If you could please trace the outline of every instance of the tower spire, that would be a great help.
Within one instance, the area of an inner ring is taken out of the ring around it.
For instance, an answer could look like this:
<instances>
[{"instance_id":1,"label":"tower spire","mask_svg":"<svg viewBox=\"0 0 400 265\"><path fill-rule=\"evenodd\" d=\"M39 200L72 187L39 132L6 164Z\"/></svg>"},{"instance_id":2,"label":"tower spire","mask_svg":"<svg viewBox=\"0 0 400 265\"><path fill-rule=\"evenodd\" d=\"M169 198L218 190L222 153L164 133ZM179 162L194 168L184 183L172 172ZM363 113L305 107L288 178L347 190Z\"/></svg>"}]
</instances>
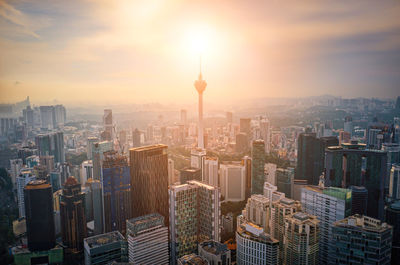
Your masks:
<instances>
[{"instance_id":1,"label":"tower spire","mask_svg":"<svg viewBox=\"0 0 400 265\"><path fill-rule=\"evenodd\" d=\"M202 56L200 53L200 56L199 61L200 59L199 64L199 80L202 80Z\"/></svg>"}]
</instances>

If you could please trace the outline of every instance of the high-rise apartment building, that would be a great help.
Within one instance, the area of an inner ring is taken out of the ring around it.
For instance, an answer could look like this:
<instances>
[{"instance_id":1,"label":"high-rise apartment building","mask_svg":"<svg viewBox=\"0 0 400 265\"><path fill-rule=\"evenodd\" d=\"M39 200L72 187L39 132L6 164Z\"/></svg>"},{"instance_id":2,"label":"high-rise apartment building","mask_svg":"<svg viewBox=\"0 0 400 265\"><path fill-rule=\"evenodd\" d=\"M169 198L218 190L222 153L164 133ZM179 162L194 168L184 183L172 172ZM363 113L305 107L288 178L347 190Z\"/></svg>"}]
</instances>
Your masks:
<instances>
[{"instance_id":1,"label":"high-rise apartment building","mask_svg":"<svg viewBox=\"0 0 400 265\"><path fill-rule=\"evenodd\" d=\"M93 178L93 161L91 160L87 160L82 162L81 166L80 183L82 184L86 183L87 180Z\"/></svg>"},{"instance_id":2,"label":"high-rise apartment building","mask_svg":"<svg viewBox=\"0 0 400 265\"><path fill-rule=\"evenodd\" d=\"M271 128L269 120L266 118L264 118L260 120L260 135L262 140L264 140L265 146L265 153L268 154L270 153L271 149Z\"/></svg>"},{"instance_id":3,"label":"high-rise apartment building","mask_svg":"<svg viewBox=\"0 0 400 265\"><path fill-rule=\"evenodd\" d=\"M157 213L151 214L131 219L126 221L127 225L127 237L129 253L129 262L133 264L169 264L168 228L164 223L164 217Z\"/></svg>"},{"instance_id":4,"label":"high-rise apartment building","mask_svg":"<svg viewBox=\"0 0 400 265\"><path fill-rule=\"evenodd\" d=\"M206 155L206 151L205 149L195 148L191 150L191 167L201 169L201 172L203 172L204 159Z\"/></svg>"},{"instance_id":5,"label":"high-rise apartment building","mask_svg":"<svg viewBox=\"0 0 400 265\"><path fill-rule=\"evenodd\" d=\"M16 179L17 197L18 201L19 217L21 218L26 216L25 209L25 204L24 189L27 184L32 181L36 179L36 177L34 174L31 169L22 169L19 174L19 175Z\"/></svg>"},{"instance_id":6,"label":"high-rise apartment building","mask_svg":"<svg viewBox=\"0 0 400 265\"><path fill-rule=\"evenodd\" d=\"M316 216L320 222L319 259L320 264L328 264L328 253L332 243L332 224L337 221L345 218L351 215L352 194L350 189L346 189L331 187L308 186L302 189L301 202L304 212Z\"/></svg>"},{"instance_id":7,"label":"high-rise apartment building","mask_svg":"<svg viewBox=\"0 0 400 265\"><path fill-rule=\"evenodd\" d=\"M301 201L301 194L302 188L306 187L307 185L307 180L296 180L296 178L293 182L293 192L292 199Z\"/></svg>"},{"instance_id":8,"label":"high-rise apartment building","mask_svg":"<svg viewBox=\"0 0 400 265\"><path fill-rule=\"evenodd\" d=\"M209 156L205 156L204 161L203 172L203 176L202 181L210 185L217 186L219 186L218 171L218 157Z\"/></svg>"},{"instance_id":9,"label":"high-rise apartment building","mask_svg":"<svg viewBox=\"0 0 400 265\"><path fill-rule=\"evenodd\" d=\"M246 152L249 148L249 141L247 133L241 132L237 134L235 138L236 142L236 147L235 145L236 152L241 153L242 153Z\"/></svg>"},{"instance_id":10,"label":"high-rise apartment building","mask_svg":"<svg viewBox=\"0 0 400 265\"><path fill-rule=\"evenodd\" d=\"M333 245L332 245L329 257L329 264L390 264L391 260L392 236L392 226L391 226L376 219L365 216L354 215L338 221L334 223L332 228L333 238Z\"/></svg>"},{"instance_id":11,"label":"high-rise apartment building","mask_svg":"<svg viewBox=\"0 0 400 265\"><path fill-rule=\"evenodd\" d=\"M270 232L271 236L279 241L279 259L281 264L283 262L284 246L285 219L285 218L294 214L301 211L302 207L300 201L296 201L287 198L283 198L278 201L272 203L271 211L270 228Z\"/></svg>"},{"instance_id":12,"label":"high-rise apartment building","mask_svg":"<svg viewBox=\"0 0 400 265\"><path fill-rule=\"evenodd\" d=\"M55 110L54 106L40 106L40 112L41 128L44 129L52 129L56 128L56 119Z\"/></svg>"},{"instance_id":13,"label":"high-rise apartment building","mask_svg":"<svg viewBox=\"0 0 400 265\"><path fill-rule=\"evenodd\" d=\"M67 247L67 251L74 253L79 252L83 250L83 239L87 236L85 206L85 194L81 190L81 186L76 179L71 175L64 184L63 188L60 202L61 230L63 243Z\"/></svg>"},{"instance_id":14,"label":"high-rise apartment building","mask_svg":"<svg viewBox=\"0 0 400 265\"><path fill-rule=\"evenodd\" d=\"M285 193L279 192L277 190L277 186L275 186L267 182L265 182L264 185L264 190L263 195L269 199L270 203L271 206L273 204L271 203L278 201L283 198L285 198Z\"/></svg>"},{"instance_id":15,"label":"high-rise apartment building","mask_svg":"<svg viewBox=\"0 0 400 265\"><path fill-rule=\"evenodd\" d=\"M53 197L51 185L42 180L33 180L27 184L24 190L26 221L28 247L30 251L39 251L52 249L55 245L55 225L53 211Z\"/></svg>"},{"instance_id":16,"label":"high-rise apartment building","mask_svg":"<svg viewBox=\"0 0 400 265\"><path fill-rule=\"evenodd\" d=\"M264 176L265 153L265 145L263 140L255 140L252 144L251 157L252 155L251 170L251 193L254 194L263 194Z\"/></svg>"},{"instance_id":17,"label":"high-rise apartment building","mask_svg":"<svg viewBox=\"0 0 400 265\"><path fill-rule=\"evenodd\" d=\"M93 159L92 154L93 156L93 147L96 142L99 142L99 139L96 137L88 137L87 140L87 156L88 160L92 160Z\"/></svg>"},{"instance_id":18,"label":"high-rise apartment building","mask_svg":"<svg viewBox=\"0 0 400 265\"><path fill-rule=\"evenodd\" d=\"M221 194L225 201L241 201L245 200L245 184L246 178L245 171L245 167L239 164L221 164L220 169L220 180Z\"/></svg>"},{"instance_id":19,"label":"high-rise apartment building","mask_svg":"<svg viewBox=\"0 0 400 265\"><path fill-rule=\"evenodd\" d=\"M266 182L267 182L273 185L276 185L276 175L277 165L272 163L266 163L264 166L265 183Z\"/></svg>"},{"instance_id":20,"label":"high-rise apartment building","mask_svg":"<svg viewBox=\"0 0 400 265\"><path fill-rule=\"evenodd\" d=\"M198 254L209 262L209 264L230 265L232 260L230 250L226 247L228 246L217 241L211 240L207 240L209 241L204 241L198 244Z\"/></svg>"},{"instance_id":21,"label":"high-rise apartment building","mask_svg":"<svg viewBox=\"0 0 400 265\"><path fill-rule=\"evenodd\" d=\"M19 176L20 172L20 171L23 167L23 160L19 158L17 159L10 159L10 175L13 187L16 188L16 178Z\"/></svg>"},{"instance_id":22,"label":"high-rise apartment building","mask_svg":"<svg viewBox=\"0 0 400 265\"><path fill-rule=\"evenodd\" d=\"M242 265L249 265L280 264L278 256L279 250L279 244L278 240L272 237L268 234L264 232L263 228L251 222L246 220L243 216L238 216L238 222L236 234L236 240L237 244L236 257L237 264Z\"/></svg>"},{"instance_id":23,"label":"high-rise apartment building","mask_svg":"<svg viewBox=\"0 0 400 265\"><path fill-rule=\"evenodd\" d=\"M189 181L187 184L171 186L169 190L170 232L171 256L171 261L175 264L176 259L188 254L196 252L197 248L197 244L205 240L212 240L219 241L221 229L220 212L220 193L219 188L196 181Z\"/></svg>"},{"instance_id":24,"label":"high-rise apartment building","mask_svg":"<svg viewBox=\"0 0 400 265\"><path fill-rule=\"evenodd\" d=\"M160 213L165 219L166 225L169 225L168 198L168 163L167 146L160 144L135 148L129 149L130 157L130 167L131 185L132 211L133 217L137 217L156 212Z\"/></svg>"},{"instance_id":25,"label":"high-rise apartment building","mask_svg":"<svg viewBox=\"0 0 400 265\"><path fill-rule=\"evenodd\" d=\"M103 202L104 216L104 231L109 232L117 230L124 234L126 233L126 220L132 218L131 192L130 175L130 171L127 159L127 157L119 154L115 151L104 152L104 157L102 171Z\"/></svg>"},{"instance_id":26,"label":"high-rise apartment building","mask_svg":"<svg viewBox=\"0 0 400 265\"><path fill-rule=\"evenodd\" d=\"M384 216L384 193L386 180L388 183L387 168L387 153L380 150L369 150L365 149L365 145L359 144L342 144L342 147L328 147L326 150L325 177L325 183L328 186L347 188L350 186L364 186L368 191L368 204L367 215L371 217L383 220Z\"/></svg>"},{"instance_id":27,"label":"high-rise apartment building","mask_svg":"<svg viewBox=\"0 0 400 265\"><path fill-rule=\"evenodd\" d=\"M294 168L290 168L284 169L279 167L276 171L276 185L279 192L281 192L285 193L285 197L290 198L292 198L293 194L294 171Z\"/></svg>"},{"instance_id":28,"label":"high-rise apartment building","mask_svg":"<svg viewBox=\"0 0 400 265\"><path fill-rule=\"evenodd\" d=\"M284 219L285 224L284 231L284 235L283 264L289 265L306 264L320 264L318 259L319 249L319 229L320 221L314 216L302 212L298 212L289 216Z\"/></svg>"},{"instance_id":29,"label":"high-rise apartment building","mask_svg":"<svg viewBox=\"0 0 400 265\"><path fill-rule=\"evenodd\" d=\"M92 265L111 264L113 261L118 262L128 262L128 250L127 243L122 235L119 231L111 232L90 237L84 239L84 253L85 265Z\"/></svg>"},{"instance_id":30,"label":"high-rise apartment building","mask_svg":"<svg viewBox=\"0 0 400 265\"><path fill-rule=\"evenodd\" d=\"M245 208L242 212L242 216L248 221L261 227L262 227L264 232L269 233L270 217L270 200L266 197L259 194L255 194L248 198Z\"/></svg>"}]
</instances>

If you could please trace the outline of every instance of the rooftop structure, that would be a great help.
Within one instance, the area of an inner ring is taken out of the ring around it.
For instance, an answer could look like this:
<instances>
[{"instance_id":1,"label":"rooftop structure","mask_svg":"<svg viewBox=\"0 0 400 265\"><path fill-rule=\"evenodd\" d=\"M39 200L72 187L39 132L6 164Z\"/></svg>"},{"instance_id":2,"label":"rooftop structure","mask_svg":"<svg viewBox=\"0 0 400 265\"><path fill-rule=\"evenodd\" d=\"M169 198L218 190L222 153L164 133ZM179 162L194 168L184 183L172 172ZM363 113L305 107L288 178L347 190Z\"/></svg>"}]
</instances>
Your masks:
<instances>
[{"instance_id":1,"label":"rooftop structure","mask_svg":"<svg viewBox=\"0 0 400 265\"><path fill-rule=\"evenodd\" d=\"M208 265L209 263L206 259L202 257L195 254L190 254L183 256L177 260L177 264L180 265Z\"/></svg>"},{"instance_id":2,"label":"rooftop structure","mask_svg":"<svg viewBox=\"0 0 400 265\"><path fill-rule=\"evenodd\" d=\"M198 248L199 255L208 260L210 264L214 264L227 265L231 264L231 255L230 251L226 245L213 240L208 240L210 241L206 241L199 243Z\"/></svg>"}]
</instances>

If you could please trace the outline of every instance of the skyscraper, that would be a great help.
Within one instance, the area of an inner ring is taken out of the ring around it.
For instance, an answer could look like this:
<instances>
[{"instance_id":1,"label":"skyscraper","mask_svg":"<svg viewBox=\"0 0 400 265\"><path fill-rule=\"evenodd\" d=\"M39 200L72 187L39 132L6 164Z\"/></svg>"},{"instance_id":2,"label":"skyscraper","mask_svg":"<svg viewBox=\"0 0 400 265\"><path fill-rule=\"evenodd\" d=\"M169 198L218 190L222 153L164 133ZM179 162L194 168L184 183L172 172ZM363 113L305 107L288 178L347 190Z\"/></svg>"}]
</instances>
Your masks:
<instances>
[{"instance_id":1,"label":"skyscraper","mask_svg":"<svg viewBox=\"0 0 400 265\"><path fill-rule=\"evenodd\" d=\"M73 253L79 252L83 250L83 240L87 235L86 225L85 202L85 195L81 190L81 186L73 176L70 176L65 183L63 189L61 197L60 206L61 228L63 243L67 246L67 250Z\"/></svg>"},{"instance_id":2,"label":"skyscraper","mask_svg":"<svg viewBox=\"0 0 400 265\"><path fill-rule=\"evenodd\" d=\"M334 223L332 228L333 238L333 244L330 249L329 264L390 264L391 258L392 236L392 228L391 226L376 219L365 216L355 215L338 221Z\"/></svg>"},{"instance_id":3,"label":"skyscraper","mask_svg":"<svg viewBox=\"0 0 400 265\"><path fill-rule=\"evenodd\" d=\"M106 136L103 140L110 141L113 139L113 123L112 110L110 109L104 109L103 122L104 131Z\"/></svg>"},{"instance_id":4,"label":"skyscraper","mask_svg":"<svg viewBox=\"0 0 400 265\"><path fill-rule=\"evenodd\" d=\"M130 170L128 164L127 157L121 155L114 151L104 152L104 158L102 172L103 200L104 206L103 205L104 213L104 231L109 232L117 230L124 234L126 233L126 220L132 218L131 192L130 175Z\"/></svg>"},{"instance_id":5,"label":"skyscraper","mask_svg":"<svg viewBox=\"0 0 400 265\"><path fill-rule=\"evenodd\" d=\"M345 117L344 126L344 131L350 134L350 139L353 133L353 125L352 118L351 116L347 116Z\"/></svg>"},{"instance_id":6,"label":"skyscraper","mask_svg":"<svg viewBox=\"0 0 400 265\"><path fill-rule=\"evenodd\" d=\"M249 146L249 142L248 135L245 133L241 132L236 135L236 147L235 145L236 152L241 153L243 153L247 151Z\"/></svg>"},{"instance_id":7,"label":"skyscraper","mask_svg":"<svg viewBox=\"0 0 400 265\"><path fill-rule=\"evenodd\" d=\"M104 152L111 151L113 150L113 145L111 141L104 141L100 142L95 142L92 148L92 153L93 173L93 178L96 179L100 180L101 178L101 170L102 164L104 157Z\"/></svg>"},{"instance_id":8,"label":"skyscraper","mask_svg":"<svg viewBox=\"0 0 400 265\"><path fill-rule=\"evenodd\" d=\"M383 220L384 216L384 191L385 183L387 181L387 153L380 150L371 150L365 149L365 145L359 144L342 144L343 147L329 147L326 149L325 178L325 183L328 186L347 188L352 185L357 186L365 186L368 191L368 206L367 215L371 217Z\"/></svg>"},{"instance_id":9,"label":"skyscraper","mask_svg":"<svg viewBox=\"0 0 400 265\"><path fill-rule=\"evenodd\" d=\"M218 175L218 157L208 156L207 155L204 159L203 174L202 181L210 185L217 186L219 186Z\"/></svg>"},{"instance_id":10,"label":"skyscraper","mask_svg":"<svg viewBox=\"0 0 400 265\"><path fill-rule=\"evenodd\" d=\"M169 190L170 235L171 249L171 258L174 265L176 259L184 255L196 252L198 243L207 240L212 240L219 241L221 229L220 212L220 192L218 187L211 186L197 181L189 181L187 184L171 186Z\"/></svg>"},{"instance_id":11,"label":"skyscraper","mask_svg":"<svg viewBox=\"0 0 400 265\"><path fill-rule=\"evenodd\" d=\"M201 169L197 168L194 168L188 167L181 170L180 171L180 183L182 184L186 184L188 181L193 180L201 181Z\"/></svg>"},{"instance_id":12,"label":"skyscraper","mask_svg":"<svg viewBox=\"0 0 400 265\"><path fill-rule=\"evenodd\" d=\"M220 169L220 180L221 194L224 198L224 201L241 201L245 200L245 184L246 178L245 171L245 167L239 164L221 164Z\"/></svg>"},{"instance_id":13,"label":"skyscraper","mask_svg":"<svg viewBox=\"0 0 400 265\"><path fill-rule=\"evenodd\" d=\"M256 140L254 141L253 141L251 153L252 158L251 171L251 188L252 194L263 194L264 176L265 153L265 148L264 141L262 140Z\"/></svg>"},{"instance_id":14,"label":"skyscraper","mask_svg":"<svg viewBox=\"0 0 400 265\"><path fill-rule=\"evenodd\" d=\"M55 110L54 106L40 106L40 112L41 128L44 129L52 129L56 128L56 123Z\"/></svg>"},{"instance_id":15,"label":"skyscraper","mask_svg":"<svg viewBox=\"0 0 400 265\"><path fill-rule=\"evenodd\" d=\"M279 167L276 171L276 183L278 191L281 192L285 193L285 197L288 198L292 198L293 194L294 171L294 168L290 168L284 169Z\"/></svg>"},{"instance_id":16,"label":"skyscraper","mask_svg":"<svg viewBox=\"0 0 400 265\"><path fill-rule=\"evenodd\" d=\"M318 259L319 247L319 229L320 221L318 221L316 217L302 212L298 212L289 216L284 219L285 224L284 233L284 243L283 264L289 265L306 264L320 264Z\"/></svg>"},{"instance_id":17,"label":"skyscraper","mask_svg":"<svg viewBox=\"0 0 400 265\"><path fill-rule=\"evenodd\" d=\"M251 119L249 118L240 118L240 132L245 133L246 133L248 137L251 135Z\"/></svg>"},{"instance_id":18,"label":"skyscraper","mask_svg":"<svg viewBox=\"0 0 400 265\"><path fill-rule=\"evenodd\" d=\"M64 142L64 137L63 132L58 132L46 134L40 134L35 137L35 143L38 149L39 153L40 156L44 156L53 155L54 157L54 162L57 163L64 163L65 161Z\"/></svg>"},{"instance_id":19,"label":"skyscraper","mask_svg":"<svg viewBox=\"0 0 400 265\"><path fill-rule=\"evenodd\" d=\"M319 259L320 264L327 264L328 260L328 253L332 243L332 235L331 226L334 222L345 218L351 215L351 190L339 188L329 187L308 186L302 189L301 198L301 203L303 207L303 211L309 214L316 216L320 222Z\"/></svg>"},{"instance_id":20,"label":"skyscraper","mask_svg":"<svg viewBox=\"0 0 400 265\"><path fill-rule=\"evenodd\" d=\"M96 142L99 142L99 139L96 137L88 137L87 140L87 156L88 160L92 160L93 151L93 147Z\"/></svg>"},{"instance_id":21,"label":"skyscraper","mask_svg":"<svg viewBox=\"0 0 400 265\"><path fill-rule=\"evenodd\" d=\"M87 187L86 194L85 202L86 212L92 217L93 223L93 231L94 235L97 235L103 233L103 208L102 189L102 185L100 180L89 179L85 184L86 189Z\"/></svg>"},{"instance_id":22,"label":"skyscraper","mask_svg":"<svg viewBox=\"0 0 400 265\"><path fill-rule=\"evenodd\" d=\"M248 221L261 227L265 233L269 233L270 231L269 227L270 223L270 200L266 197L259 194L255 194L248 198L245 208L242 212L242 216Z\"/></svg>"},{"instance_id":23,"label":"skyscraper","mask_svg":"<svg viewBox=\"0 0 400 265\"><path fill-rule=\"evenodd\" d=\"M368 199L368 191L365 187L361 186L351 186L348 188L350 188L352 192L352 196L351 215L357 214L364 215L368 214L367 213Z\"/></svg>"},{"instance_id":24,"label":"skyscraper","mask_svg":"<svg viewBox=\"0 0 400 265\"><path fill-rule=\"evenodd\" d=\"M23 166L23 160L19 158L17 159L10 159L10 175L12 182L13 187L16 188L16 178L18 177Z\"/></svg>"},{"instance_id":25,"label":"skyscraper","mask_svg":"<svg viewBox=\"0 0 400 265\"><path fill-rule=\"evenodd\" d=\"M168 185L171 185L175 183L175 175L174 160L173 160L169 158L168 161Z\"/></svg>"},{"instance_id":26,"label":"skyscraper","mask_svg":"<svg viewBox=\"0 0 400 265\"><path fill-rule=\"evenodd\" d=\"M137 217L156 212L160 213L165 219L167 225L169 224L168 203L168 163L167 146L160 144L135 148L129 149L130 157L131 188L132 210L133 217Z\"/></svg>"},{"instance_id":27,"label":"skyscraper","mask_svg":"<svg viewBox=\"0 0 400 265\"><path fill-rule=\"evenodd\" d=\"M33 180L27 184L24 190L25 205L26 221L27 231L28 247L30 251L36 251L49 250L55 246L55 225L53 213L53 204L52 189L51 185L42 180Z\"/></svg>"},{"instance_id":28,"label":"skyscraper","mask_svg":"<svg viewBox=\"0 0 400 265\"><path fill-rule=\"evenodd\" d=\"M236 260L238 264L243 265L252 265L275 264L275 265L280 264L278 256L279 250L279 242L264 231L262 227L255 224L247 220L242 216L238 216L238 222L236 234L237 249L236 253Z\"/></svg>"},{"instance_id":29,"label":"skyscraper","mask_svg":"<svg viewBox=\"0 0 400 265\"><path fill-rule=\"evenodd\" d=\"M269 120L266 118L264 118L260 120L260 135L262 140L264 140L265 146L265 153L268 154L270 153L271 145L271 128Z\"/></svg>"},{"instance_id":30,"label":"skyscraper","mask_svg":"<svg viewBox=\"0 0 400 265\"><path fill-rule=\"evenodd\" d=\"M334 136L317 138L315 133L301 133L298 138L298 144L297 163L296 174L295 178L298 179L307 180L309 185L318 185L319 178L324 169L325 149L330 146L338 146L338 139Z\"/></svg>"},{"instance_id":31,"label":"skyscraper","mask_svg":"<svg viewBox=\"0 0 400 265\"><path fill-rule=\"evenodd\" d=\"M197 91L199 96L198 107L198 115L199 119L198 128L198 148L204 149L204 137L203 118L203 93L207 85L206 81L204 79L203 81L201 70L199 75L198 80L195 81L194 85Z\"/></svg>"},{"instance_id":32,"label":"skyscraper","mask_svg":"<svg viewBox=\"0 0 400 265\"><path fill-rule=\"evenodd\" d=\"M27 184L32 181L36 179L36 177L32 171L31 169L24 169L20 171L19 175L16 179L17 197L18 201L19 217L21 218L26 216L25 209L25 204L24 189Z\"/></svg>"},{"instance_id":33,"label":"skyscraper","mask_svg":"<svg viewBox=\"0 0 400 265\"><path fill-rule=\"evenodd\" d=\"M201 172L203 172L204 160L206 153L205 149L197 148L193 148L191 151L191 167L201 169Z\"/></svg>"},{"instance_id":34,"label":"skyscraper","mask_svg":"<svg viewBox=\"0 0 400 265\"><path fill-rule=\"evenodd\" d=\"M392 261L394 261L392 264L400 259L400 250L399 252L400 246L400 200L396 200L396 201L389 203L386 207L386 222L393 227L392 254Z\"/></svg>"},{"instance_id":35,"label":"skyscraper","mask_svg":"<svg viewBox=\"0 0 400 265\"><path fill-rule=\"evenodd\" d=\"M245 195L246 199L250 197L251 193L252 177L252 161L251 157L247 156L244 156L241 162L244 166L245 168L246 181L245 182Z\"/></svg>"},{"instance_id":36,"label":"skyscraper","mask_svg":"<svg viewBox=\"0 0 400 265\"><path fill-rule=\"evenodd\" d=\"M140 147L141 145L141 133L136 127L136 129L132 131L132 147Z\"/></svg>"},{"instance_id":37,"label":"skyscraper","mask_svg":"<svg viewBox=\"0 0 400 265\"><path fill-rule=\"evenodd\" d=\"M169 264L168 228L164 223L164 217L157 213L151 214L131 219L126 221L127 225L127 237L129 252L129 261L133 264Z\"/></svg>"},{"instance_id":38,"label":"skyscraper","mask_svg":"<svg viewBox=\"0 0 400 265\"><path fill-rule=\"evenodd\" d=\"M389 194L389 198L390 197L393 199L400 199L400 164L394 164L391 169L390 174Z\"/></svg>"}]
</instances>

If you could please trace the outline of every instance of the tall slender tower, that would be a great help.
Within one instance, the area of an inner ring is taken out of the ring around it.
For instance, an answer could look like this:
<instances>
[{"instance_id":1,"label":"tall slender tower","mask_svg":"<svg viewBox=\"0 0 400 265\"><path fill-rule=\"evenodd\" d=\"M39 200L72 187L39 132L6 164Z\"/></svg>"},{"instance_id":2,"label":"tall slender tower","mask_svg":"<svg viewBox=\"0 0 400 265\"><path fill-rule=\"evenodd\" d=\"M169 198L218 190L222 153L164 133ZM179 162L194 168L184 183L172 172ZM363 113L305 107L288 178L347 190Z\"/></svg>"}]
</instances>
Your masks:
<instances>
[{"instance_id":1,"label":"tall slender tower","mask_svg":"<svg viewBox=\"0 0 400 265\"><path fill-rule=\"evenodd\" d=\"M203 132L204 134L203 127L203 93L207 85L206 81L202 79L201 66L201 60L200 62L200 71L199 75L198 80L195 81L194 85L199 95L199 103L198 101L199 115L198 134L198 147L202 149L204 149L204 137Z\"/></svg>"}]
</instances>

